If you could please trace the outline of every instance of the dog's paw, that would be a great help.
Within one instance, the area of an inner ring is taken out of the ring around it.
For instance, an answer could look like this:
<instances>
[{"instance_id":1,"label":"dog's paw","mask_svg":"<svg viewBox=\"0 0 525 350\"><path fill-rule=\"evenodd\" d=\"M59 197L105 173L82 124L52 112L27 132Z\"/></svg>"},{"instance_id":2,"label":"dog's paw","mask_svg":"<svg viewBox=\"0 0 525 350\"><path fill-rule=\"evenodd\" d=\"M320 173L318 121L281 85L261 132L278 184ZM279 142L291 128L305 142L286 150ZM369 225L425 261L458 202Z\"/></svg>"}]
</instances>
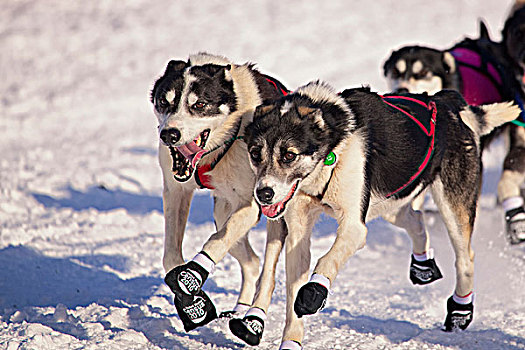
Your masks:
<instances>
[{"instance_id":1,"label":"dog's paw","mask_svg":"<svg viewBox=\"0 0 525 350\"><path fill-rule=\"evenodd\" d=\"M203 290L201 290L195 295L187 295L176 293L174 300L174 303L178 314L184 326L184 328L187 332L207 324L217 318L216 308L210 298Z\"/></svg>"},{"instance_id":2,"label":"dog's paw","mask_svg":"<svg viewBox=\"0 0 525 350\"><path fill-rule=\"evenodd\" d=\"M506 222L506 231L508 239L511 244L519 244L525 242L525 211L523 207L519 207L519 208L508 211L505 216Z\"/></svg>"},{"instance_id":3,"label":"dog's paw","mask_svg":"<svg viewBox=\"0 0 525 350\"><path fill-rule=\"evenodd\" d=\"M471 302L467 304L460 304L454 301L453 297L450 297L447 302L447 314L443 330L447 332L457 331L461 330L465 330L473 320L473 303Z\"/></svg>"},{"instance_id":4,"label":"dog's paw","mask_svg":"<svg viewBox=\"0 0 525 350\"><path fill-rule=\"evenodd\" d=\"M229 322L229 327L232 333L239 338L248 344L254 346L258 345L260 342L263 334L264 328L264 320L254 315L244 317L243 319L236 318L232 318Z\"/></svg>"},{"instance_id":5,"label":"dog's paw","mask_svg":"<svg viewBox=\"0 0 525 350\"><path fill-rule=\"evenodd\" d=\"M296 298L294 305L294 310L298 317L300 318L305 315L309 315L314 314L324 307L327 299L328 293L328 289L324 286L319 283L315 282L309 282L302 286L299 291Z\"/></svg>"},{"instance_id":6,"label":"dog's paw","mask_svg":"<svg viewBox=\"0 0 525 350\"><path fill-rule=\"evenodd\" d=\"M412 283L416 285L425 285L442 278L443 277L434 259L433 258L423 261L417 261L412 254L410 268L409 277Z\"/></svg>"},{"instance_id":7,"label":"dog's paw","mask_svg":"<svg viewBox=\"0 0 525 350\"><path fill-rule=\"evenodd\" d=\"M191 261L183 265L178 266L169 271L165 277L165 283L169 286L173 293L189 296L195 296L201 289L201 288L208 276L208 272L200 265L193 261Z\"/></svg>"}]
</instances>

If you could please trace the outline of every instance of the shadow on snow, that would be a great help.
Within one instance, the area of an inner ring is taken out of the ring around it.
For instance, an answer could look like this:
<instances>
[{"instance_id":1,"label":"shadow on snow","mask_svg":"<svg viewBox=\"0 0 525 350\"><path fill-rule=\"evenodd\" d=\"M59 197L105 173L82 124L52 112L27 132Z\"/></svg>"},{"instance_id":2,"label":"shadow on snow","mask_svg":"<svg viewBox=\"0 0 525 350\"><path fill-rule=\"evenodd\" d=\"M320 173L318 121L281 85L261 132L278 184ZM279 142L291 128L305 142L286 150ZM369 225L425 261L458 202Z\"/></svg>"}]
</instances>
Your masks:
<instances>
[{"instance_id":1,"label":"shadow on snow","mask_svg":"<svg viewBox=\"0 0 525 350\"><path fill-rule=\"evenodd\" d=\"M93 186L84 192L76 190L70 186L64 189L67 194L63 197L56 197L45 194L37 193L31 195L41 204L48 208L70 208L77 211L95 209L102 212L120 209L125 209L128 213L142 215L154 212L163 213L162 197L157 196L133 193L121 190L109 190L101 186ZM189 220L192 224L202 224L208 222L213 222L213 201L208 192L198 192L193 197Z\"/></svg>"},{"instance_id":2,"label":"shadow on snow","mask_svg":"<svg viewBox=\"0 0 525 350\"><path fill-rule=\"evenodd\" d=\"M498 329L478 330L470 329L464 332L452 333L447 333L436 327L435 329L423 329L411 322L393 319L381 319L363 315L353 315L349 312L345 310L332 308L327 308L321 312L329 315L328 320L329 326L339 329L344 329L353 330L358 333L367 334L372 334L378 336L383 336L389 340L392 344L401 344L416 338L427 343L439 345L456 347L463 350L488 349L496 349L511 350L524 349L518 344L523 344L524 339L519 337L507 334ZM339 316L333 316L334 311L339 311Z\"/></svg>"}]
</instances>

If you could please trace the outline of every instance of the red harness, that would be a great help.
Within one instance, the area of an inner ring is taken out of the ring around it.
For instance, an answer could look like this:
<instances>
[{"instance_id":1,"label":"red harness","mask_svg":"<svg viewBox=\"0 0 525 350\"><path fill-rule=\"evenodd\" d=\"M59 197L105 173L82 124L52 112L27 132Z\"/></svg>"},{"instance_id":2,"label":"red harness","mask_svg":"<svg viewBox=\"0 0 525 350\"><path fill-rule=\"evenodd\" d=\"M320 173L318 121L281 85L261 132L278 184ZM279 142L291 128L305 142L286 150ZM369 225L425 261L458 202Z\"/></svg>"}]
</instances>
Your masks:
<instances>
[{"instance_id":1,"label":"red harness","mask_svg":"<svg viewBox=\"0 0 525 350\"><path fill-rule=\"evenodd\" d=\"M407 182L395 190L385 196L388 198L400 192L406 188L418 178L428 165L433 154L435 141L435 131L437 119L437 109L435 104L432 100L428 104L415 98L406 96L401 96L390 95L386 96L382 96L383 102L397 110L412 120L430 139L427 152L417 170L410 178ZM400 106L411 103L418 105L431 112L430 120L427 127L424 125L422 121L415 116L409 113Z\"/></svg>"}]
</instances>

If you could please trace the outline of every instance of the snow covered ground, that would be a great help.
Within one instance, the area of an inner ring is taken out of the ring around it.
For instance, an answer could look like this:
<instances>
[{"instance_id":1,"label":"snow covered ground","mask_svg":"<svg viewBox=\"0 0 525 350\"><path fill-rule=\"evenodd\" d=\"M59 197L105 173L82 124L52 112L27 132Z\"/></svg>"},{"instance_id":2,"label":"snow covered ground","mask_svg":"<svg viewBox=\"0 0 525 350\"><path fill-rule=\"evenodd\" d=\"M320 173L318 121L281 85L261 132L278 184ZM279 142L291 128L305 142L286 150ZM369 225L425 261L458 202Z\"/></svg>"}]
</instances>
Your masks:
<instances>
[{"instance_id":1,"label":"snow covered ground","mask_svg":"<svg viewBox=\"0 0 525 350\"><path fill-rule=\"evenodd\" d=\"M0 5L0 286L0 349L236 349L249 348L230 334L226 324L219 321L185 334L172 304L170 291L164 284L161 262L163 231L160 172L156 158L156 122L148 101L149 88L170 58L186 59L188 55L202 50L227 56L237 62L254 61L263 72L275 75L292 89L313 79L324 79L339 89L367 84L382 92L386 88L380 67L393 49L405 44L426 43L443 49L465 35L476 36L478 17L485 18L494 37L498 39L511 0L375 1L185 1L61 1L4 0ZM446 278L424 288L414 288L407 278L410 248L406 234L380 220L371 223L367 247L349 260L336 283L328 305L319 315L307 318L305 345L307 349L525 349L525 246L511 247L505 241L501 208L496 205L495 192L505 147L500 140L485 155L486 176L473 245L476 252L476 306L474 323L462 334L446 334L439 330L445 316L445 301L454 287L453 255L441 219L432 213L427 218L437 259ZM233 307L240 280L238 264L228 255L204 287L221 311ZM213 229L210 195L204 191L195 195L184 248L186 257L194 256ZM284 291L283 262L278 263L279 280L260 349L277 348L283 327ZM312 245L314 260L329 248L334 238L335 223L325 218L316 228ZM263 252L265 237L263 224L249 234L260 256Z\"/></svg>"}]
</instances>

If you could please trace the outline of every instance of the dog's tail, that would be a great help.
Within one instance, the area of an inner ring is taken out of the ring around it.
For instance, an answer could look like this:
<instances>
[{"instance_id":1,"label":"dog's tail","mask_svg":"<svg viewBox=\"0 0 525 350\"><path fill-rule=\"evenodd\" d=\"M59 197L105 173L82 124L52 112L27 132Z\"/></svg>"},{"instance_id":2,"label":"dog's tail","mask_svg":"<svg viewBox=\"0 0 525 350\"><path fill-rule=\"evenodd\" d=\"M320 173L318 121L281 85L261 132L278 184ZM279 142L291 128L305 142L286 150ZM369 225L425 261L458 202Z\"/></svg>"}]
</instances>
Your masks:
<instances>
[{"instance_id":1,"label":"dog's tail","mask_svg":"<svg viewBox=\"0 0 525 350\"><path fill-rule=\"evenodd\" d=\"M515 120L519 115L521 111L519 107L511 102L505 102L501 103L497 103L486 105L476 106L478 107L469 106L462 110L460 113L462 120L473 132L479 136L483 136L489 134L493 129L506 123Z\"/></svg>"}]
</instances>

